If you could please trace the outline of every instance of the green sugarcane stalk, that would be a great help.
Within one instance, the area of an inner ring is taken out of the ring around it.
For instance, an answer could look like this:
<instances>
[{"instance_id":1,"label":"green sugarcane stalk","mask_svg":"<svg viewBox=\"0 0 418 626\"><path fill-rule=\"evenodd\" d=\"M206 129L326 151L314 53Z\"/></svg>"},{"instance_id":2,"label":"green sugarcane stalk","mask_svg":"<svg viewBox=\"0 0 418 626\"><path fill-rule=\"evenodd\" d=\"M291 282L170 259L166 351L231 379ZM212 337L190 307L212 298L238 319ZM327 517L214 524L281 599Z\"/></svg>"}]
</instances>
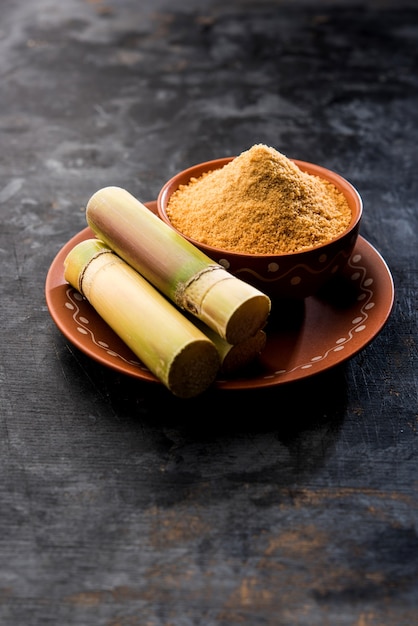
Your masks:
<instances>
[{"instance_id":1,"label":"green sugarcane stalk","mask_svg":"<svg viewBox=\"0 0 418 626\"><path fill-rule=\"evenodd\" d=\"M229 273L161 220L126 190L118 187L106 187L96 192L90 199L86 208L86 219L93 232L123 259L175 304L203 321L230 344L236 344L254 335L265 326L271 307L270 298L257 289Z\"/></svg>"}]
</instances>

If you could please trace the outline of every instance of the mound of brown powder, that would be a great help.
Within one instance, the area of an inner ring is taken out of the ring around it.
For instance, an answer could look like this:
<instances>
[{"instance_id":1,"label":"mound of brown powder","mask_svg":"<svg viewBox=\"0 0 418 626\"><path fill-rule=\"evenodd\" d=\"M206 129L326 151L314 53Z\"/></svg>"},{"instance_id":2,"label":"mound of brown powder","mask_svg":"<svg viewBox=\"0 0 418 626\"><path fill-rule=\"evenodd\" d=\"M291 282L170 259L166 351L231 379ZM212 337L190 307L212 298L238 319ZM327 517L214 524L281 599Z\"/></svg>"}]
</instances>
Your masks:
<instances>
[{"instance_id":1,"label":"mound of brown powder","mask_svg":"<svg viewBox=\"0 0 418 626\"><path fill-rule=\"evenodd\" d=\"M273 254L294 252L326 242L344 231L350 223L351 211L342 193L328 181L301 171L290 159L273 148L258 143L242 153L222 168L211 171L183 186L173 193L168 203L167 212L173 225L182 233L202 243L231 251L244 253Z\"/></svg>"}]
</instances>

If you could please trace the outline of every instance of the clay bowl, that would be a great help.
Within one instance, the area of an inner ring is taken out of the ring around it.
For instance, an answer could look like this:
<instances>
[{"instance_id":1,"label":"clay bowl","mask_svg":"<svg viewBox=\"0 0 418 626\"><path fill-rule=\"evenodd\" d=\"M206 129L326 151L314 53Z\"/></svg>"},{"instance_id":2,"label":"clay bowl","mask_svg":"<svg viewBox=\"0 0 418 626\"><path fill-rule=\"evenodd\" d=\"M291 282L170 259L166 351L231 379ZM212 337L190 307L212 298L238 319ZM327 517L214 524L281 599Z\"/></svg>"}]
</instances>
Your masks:
<instances>
[{"instance_id":1,"label":"clay bowl","mask_svg":"<svg viewBox=\"0 0 418 626\"><path fill-rule=\"evenodd\" d=\"M303 171L323 178L334 184L345 196L352 212L351 222L346 230L336 238L320 246L309 248L299 252L280 254L244 254L228 251L207 245L181 234L214 261L225 267L230 273L255 286L273 299L302 299L314 295L330 281L346 264L356 245L363 208L362 199L351 183L338 174L319 165L297 160L292 161ZM175 230L167 214L167 207L171 194L181 185L186 185L192 177L198 178L205 172L223 167L235 157L225 157L197 164L176 174L164 184L157 198L157 211L160 218Z\"/></svg>"}]
</instances>

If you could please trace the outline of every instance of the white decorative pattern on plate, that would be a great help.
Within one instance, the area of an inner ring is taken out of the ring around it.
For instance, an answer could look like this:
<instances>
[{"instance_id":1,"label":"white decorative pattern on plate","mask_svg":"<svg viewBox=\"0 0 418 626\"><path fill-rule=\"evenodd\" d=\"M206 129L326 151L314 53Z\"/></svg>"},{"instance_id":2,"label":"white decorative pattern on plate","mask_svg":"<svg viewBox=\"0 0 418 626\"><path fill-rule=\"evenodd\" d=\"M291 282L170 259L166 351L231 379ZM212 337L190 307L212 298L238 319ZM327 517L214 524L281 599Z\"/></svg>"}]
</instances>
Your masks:
<instances>
[{"instance_id":1,"label":"white decorative pattern on plate","mask_svg":"<svg viewBox=\"0 0 418 626\"><path fill-rule=\"evenodd\" d=\"M77 331L91 340L94 345L104 350L109 356L118 358L127 363L140 367L145 370L147 368L137 359L127 359L121 354L111 348L108 343L96 337L88 318L81 314L79 303L84 302L86 306L90 306L82 295L71 287L66 290L66 295L68 300L65 304L66 308L72 312L72 317L76 326Z\"/></svg>"},{"instance_id":2,"label":"white decorative pattern on plate","mask_svg":"<svg viewBox=\"0 0 418 626\"><path fill-rule=\"evenodd\" d=\"M351 321L351 325L344 336L338 337L334 342L327 346L322 354L312 356L308 362L303 362L290 369L278 369L261 377L266 379L292 372L298 369L306 370L312 368L314 364L327 358L330 354L344 350L348 342L352 340L356 333L360 333L366 330L366 324L368 317L368 311L374 307L372 286L373 278L367 276L366 266L360 265L361 259L361 254L354 254L347 264L352 271L350 277L351 281L359 284L359 291L357 298L359 305L358 314ZM84 302L85 307L91 307L80 293L69 287L66 291L67 301L64 305L71 311L76 330L87 338L96 346L104 350L109 356L116 357L127 363L149 371L137 358L128 359L116 351L107 343L96 336L88 317L82 314L79 303Z\"/></svg>"},{"instance_id":3,"label":"white decorative pattern on plate","mask_svg":"<svg viewBox=\"0 0 418 626\"><path fill-rule=\"evenodd\" d=\"M352 271L349 279L359 284L359 292L357 296L357 300L360 305L358 313L351 321L351 327L347 329L347 333L334 341L322 354L318 355L312 356L308 362L298 365L290 370L275 370L275 376L299 369L309 369L316 363L325 359L331 354L344 350L347 343L353 339L356 333L360 333L366 330L367 326L366 323L369 316L368 312L375 306L373 299L373 292L371 288L373 281L373 277L367 277L367 270L365 266L359 265L361 261L361 254L355 253L349 260L347 265Z\"/></svg>"}]
</instances>

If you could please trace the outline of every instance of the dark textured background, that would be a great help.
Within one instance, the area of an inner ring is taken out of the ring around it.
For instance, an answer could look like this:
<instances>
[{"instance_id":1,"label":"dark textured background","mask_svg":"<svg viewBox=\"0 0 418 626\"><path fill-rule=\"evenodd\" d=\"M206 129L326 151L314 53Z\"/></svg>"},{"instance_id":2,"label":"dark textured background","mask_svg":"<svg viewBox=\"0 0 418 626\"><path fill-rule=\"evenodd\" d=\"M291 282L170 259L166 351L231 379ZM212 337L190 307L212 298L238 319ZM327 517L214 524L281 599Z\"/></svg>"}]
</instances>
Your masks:
<instances>
[{"instance_id":1,"label":"dark textured background","mask_svg":"<svg viewBox=\"0 0 418 626\"><path fill-rule=\"evenodd\" d=\"M0 624L6 626L408 626L418 623L417 354L416 290L417 284L418 7L412 2L189 1L79 0L2 0L0 31L0 253L1 257L0 466ZM162 184L176 171L200 161L238 153L258 142L270 144L290 157L315 162L340 172L360 190L365 206L361 232L383 255L393 274L396 289L393 313L378 337L350 362L318 377L284 387L248 392L214 392L186 403L177 400L159 386L135 381L102 367L70 345L55 326L46 309L44 286L49 265L63 244L85 226L84 206L91 194L108 183L125 187L144 202L155 199Z\"/></svg>"}]
</instances>

